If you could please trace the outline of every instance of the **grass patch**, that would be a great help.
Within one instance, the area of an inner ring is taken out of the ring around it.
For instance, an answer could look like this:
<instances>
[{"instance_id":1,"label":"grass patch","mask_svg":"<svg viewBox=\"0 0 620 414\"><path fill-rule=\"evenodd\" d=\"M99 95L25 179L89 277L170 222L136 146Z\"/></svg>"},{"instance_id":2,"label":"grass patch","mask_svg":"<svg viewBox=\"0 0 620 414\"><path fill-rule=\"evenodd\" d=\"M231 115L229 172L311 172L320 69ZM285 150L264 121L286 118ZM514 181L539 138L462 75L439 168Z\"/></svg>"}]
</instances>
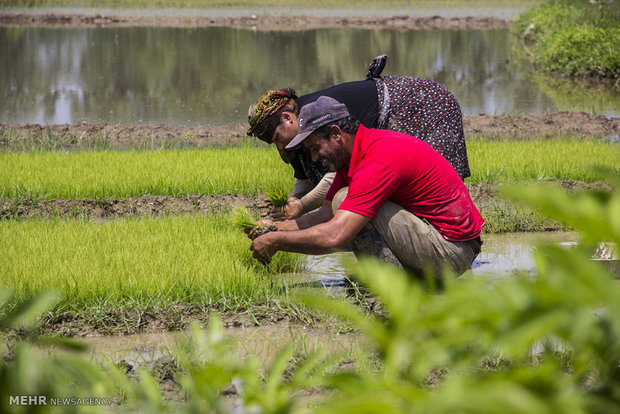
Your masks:
<instances>
[{"instance_id":1,"label":"grass patch","mask_svg":"<svg viewBox=\"0 0 620 414\"><path fill-rule=\"evenodd\" d=\"M51 290L59 291L63 298L58 306L58 311L78 312L94 308L146 308L166 306L174 303L220 305L224 308L233 308L272 300L278 291L279 272L290 271L299 266L300 255L278 253L267 269L251 258L247 236L231 225L229 218L221 215L207 216L188 216L157 219L133 219L100 223L62 220L17 222L6 221L0 223L0 288L15 288L15 301L20 302L40 292Z\"/></svg>"},{"instance_id":2,"label":"grass patch","mask_svg":"<svg viewBox=\"0 0 620 414\"><path fill-rule=\"evenodd\" d=\"M515 31L531 49L535 61L543 70L569 76L580 77L596 76L594 77L617 79L620 75L620 29L617 24L620 17L620 6L618 2L602 0L593 1L583 0L551 0L522 14L515 24Z\"/></svg>"},{"instance_id":3,"label":"grass patch","mask_svg":"<svg viewBox=\"0 0 620 414\"><path fill-rule=\"evenodd\" d=\"M601 176L596 173L591 167L596 166L603 166L620 173L619 150L616 145L608 143L600 143L583 140L542 140L538 141L472 141L467 143L469 160L472 172L471 176L467 181L472 184L482 184L492 182L512 182L538 180L558 180L592 182L601 180Z\"/></svg>"},{"instance_id":4,"label":"grass patch","mask_svg":"<svg viewBox=\"0 0 620 414\"><path fill-rule=\"evenodd\" d=\"M505 203L496 203L489 206L478 207L481 214L486 222L483 228L483 234L515 233L516 232L535 232L548 231L569 230L570 228L547 218L534 210Z\"/></svg>"},{"instance_id":5,"label":"grass patch","mask_svg":"<svg viewBox=\"0 0 620 414\"><path fill-rule=\"evenodd\" d=\"M25 154L9 153L0 154L0 198L25 199L88 198L92 199L123 198L146 195L167 195L178 196L190 194L229 194L234 193L261 194L267 189L286 181L291 187L294 180L289 167L283 164L273 149L244 146L224 149L114 152L110 151L69 153L43 152Z\"/></svg>"},{"instance_id":6,"label":"grass patch","mask_svg":"<svg viewBox=\"0 0 620 414\"><path fill-rule=\"evenodd\" d=\"M278 207L284 206L287 202L289 197L289 186L280 184L278 184L266 190L266 194L273 206Z\"/></svg>"},{"instance_id":7,"label":"grass patch","mask_svg":"<svg viewBox=\"0 0 620 414\"><path fill-rule=\"evenodd\" d=\"M291 187L294 179L288 166L281 162L275 151L270 148L239 147L226 149L114 152L110 151L67 153L48 152L0 154L0 199L59 199L82 198L96 199L136 197L146 195L229 194L233 193L260 194L271 188L284 185ZM580 140L550 140L546 141L473 141L468 143L468 152L473 176L467 180L470 184L554 179L592 182L601 179L589 169L594 163L619 171L618 148L612 144Z\"/></svg>"},{"instance_id":8,"label":"grass patch","mask_svg":"<svg viewBox=\"0 0 620 414\"><path fill-rule=\"evenodd\" d=\"M255 221L259 219L253 215L244 207L238 207L231 213L231 221L234 226L243 230L251 229L251 228L255 227Z\"/></svg>"}]
</instances>

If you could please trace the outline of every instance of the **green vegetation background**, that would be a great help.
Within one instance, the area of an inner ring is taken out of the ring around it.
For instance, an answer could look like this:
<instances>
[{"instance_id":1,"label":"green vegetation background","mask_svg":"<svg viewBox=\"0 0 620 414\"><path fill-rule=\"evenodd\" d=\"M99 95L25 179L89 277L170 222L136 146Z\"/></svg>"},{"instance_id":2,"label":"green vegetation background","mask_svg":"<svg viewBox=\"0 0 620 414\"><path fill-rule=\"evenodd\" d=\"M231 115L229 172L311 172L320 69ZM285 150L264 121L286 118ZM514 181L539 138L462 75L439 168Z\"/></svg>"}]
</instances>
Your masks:
<instances>
[{"instance_id":1,"label":"green vegetation background","mask_svg":"<svg viewBox=\"0 0 620 414\"><path fill-rule=\"evenodd\" d=\"M517 20L514 29L531 51L535 63L543 70L567 76L618 79L620 75L620 5L617 1L597 0L550 0L539 6L526 11Z\"/></svg>"}]
</instances>

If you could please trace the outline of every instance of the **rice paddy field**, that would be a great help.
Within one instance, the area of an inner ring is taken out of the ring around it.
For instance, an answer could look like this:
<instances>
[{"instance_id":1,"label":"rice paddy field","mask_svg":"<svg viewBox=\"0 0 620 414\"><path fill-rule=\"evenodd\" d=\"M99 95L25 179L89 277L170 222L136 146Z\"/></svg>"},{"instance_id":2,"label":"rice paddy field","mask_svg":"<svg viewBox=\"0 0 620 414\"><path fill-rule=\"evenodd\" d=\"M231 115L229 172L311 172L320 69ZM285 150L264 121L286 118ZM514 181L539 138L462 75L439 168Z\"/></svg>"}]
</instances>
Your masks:
<instances>
[{"instance_id":1,"label":"rice paddy field","mask_svg":"<svg viewBox=\"0 0 620 414\"><path fill-rule=\"evenodd\" d=\"M0 197L5 199L28 198L34 199L87 198L97 199L134 197L147 194L179 196L196 193L219 194L261 194L282 183L291 187L294 179L273 149L246 146L235 148L199 150L137 151L119 152L107 151L68 153L58 152L0 153ZM618 153L616 145L582 140L552 140L546 141L473 141L467 145L472 172L469 184L510 182L532 180L559 180L592 182L599 179L592 169L597 166L618 169Z\"/></svg>"},{"instance_id":2,"label":"rice paddy field","mask_svg":"<svg viewBox=\"0 0 620 414\"><path fill-rule=\"evenodd\" d=\"M17 107L0 124L0 413L44 412L331 413L602 413L620 412L620 313L617 248L620 243L620 152L617 111L597 104L601 95L614 97L615 89L602 85L593 92L569 82L561 95L535 72L525 70L501 40L509 19L542 1L480 0L299 1L265 0L0 0L0 25L7 40L5 98ZM304 84L309 78L348 79L340 63L357 59L361 76L368 60L362 43L371 48L403 43L407 54L386 49L393 65L405 59L406 72L441 81L457 78L457 93L492 89L490 105L471 103L464 116L471 176L464 181L484 220L482 253L462 278L446 273L439 286L373 260L355 260L353 252L318 257L278 252L266 267L253 259L246 231L272 206L282 205L294 183L292 172L274 149L245 136L244 111L224 109L224 101L249 97L264 86L264 77ZM394 33L402 23L405 31L438 32L410 57L411 43ZM338 28L319 35L318 55L309 52L317 21L330 20ZM345 27L360 28L372 23L371 42L345 41L358 38L340 31ZM553 0L558 4L602 9L604 1ZM235 119L224 122L203 111L205 101ZM68 113L86 106L103 108L102 117ZM275 27L295 31L294 38L272 36ZM224 30L202 32L196 25L225 24ZM187 50L179 46L178 37L197 39ZM501 30L485 36L473 36L472 29ZM27 118L25 105L47 118ZM81 66L80 76L72 79L70 66ZM233 82L219 76L227 71L235 74ZM190 80L189 87L176 83L175 77ZM354 44L344 55L337 45ZM303 39L303 49L294 45L293 38ZM425 71L426 50L432 71ZM244 42L250 47L232 52Z\"/></svg>"},{"instance_id":3,"label":"rice paddy field","mask_svg":"<svg viewBox=\"0 0 620 414\"><path fill-rule=\"evenodd\" d=\"M18 303L37 293L52 290L60 292L62 298L53 313L69 312L78 315L104 309L143 309L160 308L176 304L214 306L231 310L287 300L283 273L303 269L303 259L298 255L279 253L269 267L263 267L251 258L248 238L232 222L232 211L222 211L210 214L173 215L160 217L147 216L113 220L62 219L0 220L0 289L15 289L14 303ZM244 144L237 147L146 151L83 151L69 152L51 151L5 152L0 154L0 198L6 200L75 199L122 199L147 195L183 196L190 194L235 194L256 195L267 194L275 188L292 187L293 177L272 148ZM503 141L472 141L467 145L473 175L466 181L469 186L479 186L542 181L577 182L591 183L600 180L596 167L620 172L618 147L609 143L586 140L553 140ZM480 208L489 222L492 211L494 206ZM505 231L515 228L505 224Z\"/></svg>"}]
</instances>

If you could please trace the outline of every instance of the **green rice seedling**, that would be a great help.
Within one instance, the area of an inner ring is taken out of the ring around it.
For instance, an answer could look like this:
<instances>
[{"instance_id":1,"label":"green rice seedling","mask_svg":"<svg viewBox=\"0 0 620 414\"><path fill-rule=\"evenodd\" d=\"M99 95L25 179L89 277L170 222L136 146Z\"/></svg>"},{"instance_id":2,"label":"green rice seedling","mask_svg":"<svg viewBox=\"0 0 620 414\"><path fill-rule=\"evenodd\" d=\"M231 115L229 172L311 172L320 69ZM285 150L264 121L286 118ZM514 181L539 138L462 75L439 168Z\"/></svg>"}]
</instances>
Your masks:
<instances>
[{"instance_id":1,"label":"green rice seedling","mask_svg":"<svg viewBox=\"0 0 620 414\"><path fill-rule=\"evenodd\" d=\"M602 143L584 140L563 140L513 141L488 141L484 140L467 142L471 177L466 180L472 184L529 181L559 180L593 182L601 179L600 175L591 167L600 166L612 169L620 174L620 151L616 145L609 143Z\"/></svg>"},{"instance_id":2,"label":"green rice seedling","mask_svg":"<svg viewBox=\"0 0 620 414\"><path fill-rule=\"evenodd\" d=\"M261 194L265 188L286 185L292 187L294 180L289 168L268 148L246 146L227 149L113 152L109 151L70 153L47 152L29 153L0 153L0 198L36 197L49 199L66 198L126 198L148 194L177 196L196 193L217 194L241 193L248 194ZM601 179L589 167L594 163L620 171L618 148L612 144L580 140L550 140L546 141L474 141L467 143L472 175L468 182L474 183L557 179L591 182Z\"/></svg>"},{"instance_id":3,"label":"green rice seedling","mask_svg":"<svg viewBox=\"0 0 620 414\"><path fill-rule=\"evenodd\" d=\"M277 296L281 279L275 271L294 271L300 268L301 255L278 253L267 268L252 258L247 237L232 226L228 217L222 215L132 219L104 222L70 221L52 220L48 221L0 222L0 288L15 289L17 301L22 301L40 292L52 289L58 290L63 296L58 308L80 313L90 308L145 308L181 304L218 304L226 308L269 302Z\"/></svg>"},{"instance_id":4,"label":"green rice seedling","mask_svg":"<svg viewBox=\"0 0 620 414\"><path fill-rule=\"evenodd\" d=\"M245 207L239 206L232 212L231 217L231 221L234 226L242 229L247 230L255 227L257 218L254 217Z\"/></svg>"},{"instance_id":5,"label":"green rice seedling","mask_svg":"<svg viewBox=\"0 0 620 414\"><path fill-rule=\"evenodd\" d=\"M284 184L278 184L269 188L266 192L266 194L273 206L278 207L285 205L289 198L289 186Z\"/></svg>"},{"instance_id":6,"label":"green rice seedling","mask_svg":"<svg viewBox=\"0 0 620 414\"><path fill-rule=\"evenodd\" d=\"M224 149L136 151L118 152L108 151L68 153L53 152L17 153L0 153L0 195L4 198L18 198L22 194L32 194L47 198L125 198L149 194L153 195L220 194L242 193L247 194L261 194L262 190L283 182L292 186L294 179L287 166L280 161L275 152L267 148L245 146Z\"/></svg>"}]
</instances>

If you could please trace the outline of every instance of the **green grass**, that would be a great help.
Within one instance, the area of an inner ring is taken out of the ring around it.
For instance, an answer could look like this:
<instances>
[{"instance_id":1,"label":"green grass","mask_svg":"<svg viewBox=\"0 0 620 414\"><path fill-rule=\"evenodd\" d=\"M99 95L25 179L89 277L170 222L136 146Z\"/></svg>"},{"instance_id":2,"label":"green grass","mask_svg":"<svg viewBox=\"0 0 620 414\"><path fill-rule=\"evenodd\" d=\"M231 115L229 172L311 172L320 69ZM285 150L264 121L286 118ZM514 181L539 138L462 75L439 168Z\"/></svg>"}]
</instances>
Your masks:
<instances>
[{"instance_id":1,"label":"green grass","mask_svg":"<svg viewBox=\"0 0 620 414\"><path fill-rule=\"evenodd\" d=\"M250 241L245 234L232 226L227 216L185 216L159 219L148 218L103 222L68 221L54 220L50 221L0 222L0 289L15 288L17 301L22 301L38 292L49 290L59 290L63 296L58 309L78 312L91 308L145 308L169 305L173 303L194 304L217 304L232 308L274 299L279 279L278 272L293 270L302 256L278 253L269 267L265 268L253 259L249 250Z\"/></svg>"},{"instance_id":2,"label":"green grass","mask_svg":"<svg viewBox=\"0 0 620 414\"><path fill-rule=\"evenodd\" d=\"M544 3L523 13L517 20L514 26L514 30L527 46L535 62L545 71L573 77L587 77L594 76L600 78L617 79L620 74L620 30L617 25L620 18L620 7L617 2L602 0L593 1L583 0L549 0Z\"/></svg>"},{"instance_id":3,"label":"green grass","mask_svg":"<svg viewBox=\"0 0 620 414\"><path fill-rule=\"evenodd\" d=\"M612 169L620 174L620 151L617 145L583 140L540 140L536 141L512 141L508 142L488 141L472 141L467 144L469 160L472 172L471 177L466 181L476 184L491 182L512 182L536 180L572 180L588 182L595 182L602 178L590 167L597 166L604 166Z\"/></svg>"},{"instance_id":4,"label":"green grass","mask_svg":"<svg viewBox=\"0 0 620 414\"><path fill-rule=\"evenodd\" d=\"M13 199L124 198L146 195L181 195L199 193L227 194L231 193L260 194L283 183L292 187L293 179L291 168L283 164L272 148L241 147L228 149L113 152L109 151L68 153L49 152L31 153L0 153L0 199ZM600 179L588 167L599 164L619 171L619 150L612 144L580 140L514 141L512 142L472 141L468 143L468 153L473 176L467 181L473 184L481 183L554 179L592 182Z\"/></svg>"},{"instance_id":5,"label":"green grass","mask_svg":"<svg viewBox=\"0 0 620 414\"><path fill-rule=\"evenodd\" d=\"M284 206L287 202L289 198L290 191L290 187L281 183L267 189L266 194L273 206L278 207Z\"/></svg>"},{"instance_id":6,"label":"green grass","mask_svg":"<svg viewBox=\"0 0 620 414\"><path fill-rule=\"evenodd\" d=\"M283 182L292 184L294 180L289 167L282 163L276 152L271 148L236 147L227 149L114 152L110 151L69 153L45 152L24 154L10 153L0 154L0 198L31 198L35 199L80 198L102 199L107 198L125 198L149 194L153 195L218 194L240 193L249 194L261 194L267 189Z\"/></svg>"}]
</instances>

